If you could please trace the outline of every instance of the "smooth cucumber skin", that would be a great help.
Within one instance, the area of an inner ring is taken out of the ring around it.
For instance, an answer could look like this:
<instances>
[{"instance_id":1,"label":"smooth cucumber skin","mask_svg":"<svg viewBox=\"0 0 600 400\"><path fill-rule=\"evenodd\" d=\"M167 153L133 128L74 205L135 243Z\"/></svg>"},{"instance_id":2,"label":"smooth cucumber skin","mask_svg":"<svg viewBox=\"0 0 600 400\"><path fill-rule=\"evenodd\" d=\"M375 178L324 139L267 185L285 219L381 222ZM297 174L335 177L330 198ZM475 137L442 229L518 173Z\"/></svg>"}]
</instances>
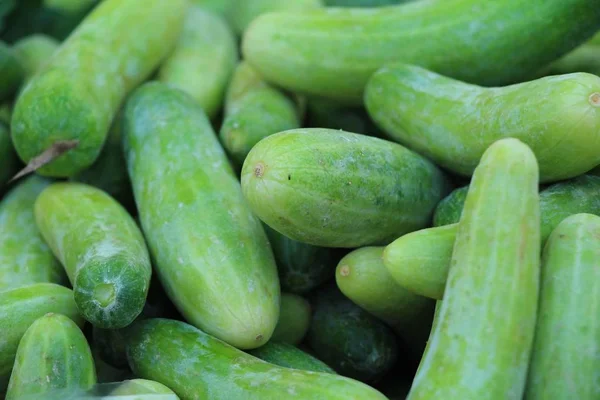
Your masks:
<instances>
[{"instance_id":1,"label":"smooth cucumber skin","mask_svg":"<svg viewBox=\"0 0 600 400\"><path fill-rule=\"evenodd\" d=\"M238 2L235 0L191 0L190 3L198 5L207 10L218 14L225 18L229 21L231 20L231 15Z\"/></svg>"},{"instance_id":2,"label":"smooth cucumber skin","mask_svg":"<svg viewBox=\"0 0 600 400\"><path fill-rule=\"evenodd\" d=\"M566 399L575 398L584 400L600 398L600 360L597 355L598 341L600 337L600 321L596 313L600 305L600 271L596 265L600 255L600 217L589 214L577 214L564 219L553 232L544 249L539 311L532 357L525 399L531 400L542 399Z\"/></svg>"},{"instance_id":3,"label":"smooth cucumber skin","mask_svg":"<svg viewBox=\"0 0 600 400\"><path fill-rule=\"evenodd\" d=\"M458 188L452 191L449 195L439 202L434 213L433 226L435 227L453 224L459 222L462 211L468 190L468 186L463 186L465 187Z\"/></svg>"},{"instance_id":4,"label":"smooth cucumber skin","mask_svg":"<svg viewBox=\"0 0 600 400\"><path fill-rule=\"evenodd\" d=\"M34 213L34 205L38 196L51 182L44 178L35 175L25 179L16 186L4 197L0 203L0 290L36 283L46 282L60 284L67 284L68 280L63 268L43 239L36 224Z\"/></svg>"},{"instance_id":5,"label":"smooth cucumber skin","mask_svg":"<svg viewBox=\"0 0 600 400\"><path fill-rule=\"evenodd\" d=\"M130 379L132 380L123 381L116 389L111 392L111 396L125 396L149 394L170 394L174 395L176 399L179 399L171 389L160 383L155 381L143 379Z\"/></svg>"},{"instance_id":6,"label":"smooth cucumber skin","mask_svg":"<svg viewBox=\"0 0 600 400\"><path fill-rule=\"evenodd\" d=\"M3 42L0 41L0 102L11 96L17 89L23 80L25 73L23 67L13 49Z\"/></svg>"},{"instance_id":7,"label":"smooth cucumber skin","mask_svg":"<svg viewBox=\"0 0 600 400\"><path fill-rule=\"evenodd\" d=\"M376 138L336 130L312 128L286 131L265 138L252 149L244 164L241 175L242 191L256 215L272 228L292 239L317 246L350 248L368 245L386 244L403 234L429 225L435 206L447 192L447 180L441 171L426 159L399 145Z\"/></svg>"},{"instance_id":8,"label":"smooth cucumber skin","mask_svg":"<svg viewBox=\"0 0 600 400\"><path fill-rule=\"evenodd\" d=\"M464 83L415 66L398 64L379 69L370 80L365 93L365 104L372 118L393 139L433 160L439 165L464 176L471 176L486 148L497 140L507 137L517 138L532 148L539 164L541 182L552 182L574 177L584 173L600 163L600 139L597 134L597 127L600 122L600 77L591 74L581 73L553 76L499 88L486 88ZM449 116L441 119L440 115Z\"/></svg>"},{"instance_id":9,"label":"smooth cucumber skin","mask_svg":"<svg viewBox=\"0 0 600 400\"><path fill-rule=\"evenodd\" d=\"M225 117L219 133L221 142L235 164L241 168L246 157L254 145L265 137L278 132L301 127L295 103L281 91L265 82L247 62L241 62L237 67L234 73L229 87L225 105Z\"/></svg>"},{"instance_id":10,"label":"smooth cucumber skin","mask_svg":"<svg viewBox=\"0 0 600 400\"><path fill-rule=\"evenodd\" d=\"M59 313L68 317L82 327L84 322L80 315L74 300L72 290L62 286L50 283L37 283L0 292L0 335L1 339L0 344L0 392L6 389L17 352L17 348L22 337L33 322L47 313Z\"/></svg>"},{"instance_id":11,"label":"smooth cucumber skin","mask_svg":"<svg viewBox=\"0 0 600 400\"><path fill-rule=\"evenodd\" d=\"M424 0L401 5L377 8L325 8L320 10L290 13L270 13L257 18L245 33L243 44L243 55L267 80L295 92L335 99L350 104L361 104L364 88L373 73L385 65L397 62L415 64L457 79L486 86L499 86L521 81L543 66L565 54L592 36L600 27L600 9L591 0L506 0L482 2L478 0Z\"/></svg>"},{"instance_id":12,"label":"smooth cucumber skin","mask_svg":"<svg viewBox=\"0 0 600 400\"><path fill-rule=\"evenodd\" d=\"M188 94L160 83L149 83L138 89L127 101L124 118L124 135L128 168L144 233L155 261L154 265L166 293L186 319L192 324L236 347L247 349L257 347L269 341L279 316L280 291L275 261L262 225L246 204L239 183L205 114Z\"/></svg>"},{"instance_id":13,"label":"smooth cucumber skin","mask_svg":"<svg viewBox=\"0 0 600 400\"><path fill-rule=\"evenodd\" d=\"M323 362L296 347L292 344L274 341L271 341L263 346L249 351L250 354L267 362L283 367L308 371L330 373L335 374L337 373Z\"/></svg>"},{"instance_id":14,"label":"smooth cucumber skin","mask_svg":"<svg viewBox=\"0 0 600 400\"><path fill-rule=\"evenodd\" d=\"M105 0L89 14L22 91L16 103L12 119L12 129L13 141L18 154L24 162L28 162L59 141L78 140L79 145L37 171L44 176L69 177L90 166L99 155L106 138L111 123L121 103L129 92L147 78L173 47L177 39L187 4L186 0L177 0L166 2L159 0Z\"/></svg>"},{"instance_id":15,"label":"smooth cucumber skin","mask_svg":"<svg viewBox=\"0 0 600 400\"><path fill-rule=\"evenodd\" d=\"M235 30L238 34L242 34L255 19L261 15L272 12L278 12L295 13L301 11L319 8L323 6L322 0L299 0L291 1L269 0L254 0L252 1L240 1L234 9L232 13L232 23Z\"/></svg>"},{"instance_id":16,"label":"smooth cucumber skin","mask_svg":"<svg viewBox=\"0 0 600 400\"><path fill-rule=\"evenodd\" d=\"M427 349L408 396L409 400L440 398L452 399L522 399L534 336L538 300L540 265L540 224L538 182L538 168L534 153L527 145L517 139L503 139L490 146L483 156L474 174L460 222L440 314Z\"/></svg>"},{"instance_id":17,"label":"smooth cucumber skin","mask_svg":"<svg viewBox=\"0 0 600 400\"><path fill-rule=\"evenodd\" d=\"M281 297L280 312L279 319L272 336L272 340L278 341L295 345L299 344L305 336L309 328L311 316L311 307L309 301L299 295L288 293L282 293Z\"/></svg>"},{"instance_id":18,"label":"smooth cucumber skin","mask_svg":"<svg viewBox=\"0 0 600 400\"><path fill-rule=\"evenodd\" d=\"M9 128L2 122L0 122L0 192L1 192L6 182L16 173L18 164L18 159L12 144Z\"/></svg>"},{"instance_id":19,"label":"smooth cucumber skin","mask_svg":"<svg viewBox=\"0 0 600 400\"><path fill-rule=\"evenodd\" d=\"M384 396L374 389L354 380L333 374L289 369L270 364L247 354L185 323L166 319L149 319L135 323L129 331L127 351L129 363L136 375L146 379L155 380L168 386L183 400L210 398L216 400L271 400L280 399L282 395L307 400L386 400Z\"/></svg>"},{"instance_id":20,"label":"smooth cucumber skin","mask_svg":"<svg viewBox=\"0 0 600 400\"><path fill-rule=\"evenodd\" d=\"M67 317L60 314L48 313L34 322L26 331L19 343L14 366L11 375L5 400L18 400L20 396L37 395L43 398L45 392L61 389L77 388L88 389L95 385L97 380L94 362L90 348L84 335L76 323Z\"/></svg>"},{"instance_id":21,"label":"smooth cucumber skin","mask_svg":"<svg viewBox=\"0 0 600 400\"><path fill-rule=\"evenodd\" d=\"M119 203L101 190L83 183L53 183L39 195L35 203L34 210L37 225L43 237L63 266L74 289L75 300L83 316L94 325L103 328L121 328L130 324L142 311L148 291L152 271L149 254L142 234L135 221Z\"/></svg>"},{"instance_id":22,"label":"smooth cucumber skin","mask_svg":"<svg viewBox=\"0 0 600 400\"><path fill-rule=\"evenodd\" d=\"M222 107L226 89L238 59L237 43L235 36L225 21L219 16L207 11L196 5L190 5L187 10L182 32L173 51L161 66L158 72L158 80L187 92L200 104L209 118L214 118Z\"/></svg>"},{"instance_id":23,"label":"smooth cucumber skin","mask_svg":"<svg viewBox=\"0 0 600 400\"><path fill-rule=\"evenodd\" d=\"M540 75L556 75L580 72L585 72L597 75L600 75L600 46L596 45L584 44L541 70Z\"/></svg>"},{"instance_id":24,"label":"smooth cucumber skin","mask_svg":"<svg viewBox=\"0 0 600 400\"><path fill-rule=\"evenodd\" d=\"M52 37L42 34L33 34L17 41L13 46L14 51L24 71L24 81L22 85L26 84L44 64L48 62L51 57L58 48L61 43Z\"/></svg>"}]
</instances>

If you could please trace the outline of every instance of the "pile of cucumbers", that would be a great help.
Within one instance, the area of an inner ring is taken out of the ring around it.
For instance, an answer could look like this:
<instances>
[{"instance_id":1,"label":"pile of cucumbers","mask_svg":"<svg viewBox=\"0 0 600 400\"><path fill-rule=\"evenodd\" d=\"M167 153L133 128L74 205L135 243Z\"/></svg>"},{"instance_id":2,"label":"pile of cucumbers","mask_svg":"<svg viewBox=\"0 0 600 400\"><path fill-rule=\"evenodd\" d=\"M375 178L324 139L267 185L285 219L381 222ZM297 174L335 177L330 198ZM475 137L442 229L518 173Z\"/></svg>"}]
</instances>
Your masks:
<instances>
[{"instance_id":1,"label":"pile of cucumbers","mask_svg":"<svg viewBox=\"0 0 600 400\"><path fill-rule=\"evenodd\" d=\"M222 400L282 399L321 400L598 400L600 396L600 6L599 0L8 0L0 3L0 397L9 400L61 399Z\"/></svg>"}]
</instances>

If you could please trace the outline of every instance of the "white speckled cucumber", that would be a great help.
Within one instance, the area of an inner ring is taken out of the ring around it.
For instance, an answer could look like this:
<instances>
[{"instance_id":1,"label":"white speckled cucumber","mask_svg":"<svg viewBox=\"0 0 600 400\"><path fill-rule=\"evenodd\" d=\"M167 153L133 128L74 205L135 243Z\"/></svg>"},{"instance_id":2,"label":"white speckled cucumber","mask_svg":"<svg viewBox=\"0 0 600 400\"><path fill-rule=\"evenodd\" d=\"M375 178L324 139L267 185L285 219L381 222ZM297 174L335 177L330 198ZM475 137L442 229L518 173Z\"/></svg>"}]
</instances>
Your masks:
<instances>
[{"instance_id":1,"label":"white speckled cucumber","mask_svg":"<svg viewBox=\"0 0 600 400\"><path fill-rule=\"evenodd\" d=\"M309 302L304 298L296 294L282 293L281 295L280 314L279 319L272 336L272 340L288 343L294 345L298 345L306 335L310 324L311 314L311 307Z\"/></svg>"},{"instance_id":2,"label":"white speckled cucumber","mask_svg":"<svg viewBox=\"0 0 600 400\"><path fill-rule=\"evenodd\" d=\"M232 21L234 28L238 34L242 34L247 29L251 22L261 15L266 13L280 11L278 12L295 13L301 11L323 7L322 0L296 0L292 1L270 0L252 0L250 1L239 1L232 13Z\"/></svg>"}]
</instances>

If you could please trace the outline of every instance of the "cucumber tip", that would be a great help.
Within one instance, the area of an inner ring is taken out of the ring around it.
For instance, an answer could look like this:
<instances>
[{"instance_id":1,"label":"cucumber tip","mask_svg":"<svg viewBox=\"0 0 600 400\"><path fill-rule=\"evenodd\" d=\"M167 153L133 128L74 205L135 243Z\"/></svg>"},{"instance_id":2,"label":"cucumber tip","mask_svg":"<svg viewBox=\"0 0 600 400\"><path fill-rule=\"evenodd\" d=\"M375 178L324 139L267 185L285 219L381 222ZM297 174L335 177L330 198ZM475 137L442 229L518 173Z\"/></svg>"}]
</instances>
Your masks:
<instances>
[{"instance_id":1,"label":"cucumber tip","mask_svg":"<svg viewBox=\"0 0 600 400\"><path fill-rule=\"evenodd\" d=\"M260 178L264 175L265 165L261 162L259 162L255 165L254 169L254 173L255 177Z\"/></svg>"},{"instance_id":2,"label":"cucumber tip","mask_svg":"<svg viewBox=\"0 0 600 400\"><path fill-rule=\"evenodd\" d=\"M346 265L344 265L340 267L340 271L339 271L341 276L346 277L350 275L350 267Z\"/></svg>"},{"instance_id":3,"label":"cucumber tip","mask_svg":"<svg viewBox=\"0 0 600 400\"><path fill-rule=\"evenodd\" d=\"M102 283L95 286L93 296L99 304L103 307L107 307L113 303L116 297L115 289L113 284L109 283Z\"/></svg>"},{"instance_id":4,"label":"cucumber tip","mask_svg":"<svg viewBox=\"0 0 600 400\"><path fill-rule=\"evenodd\" d=\"M590 95L589 100L590 104L595 107L600 107L600 94L599 92L595 92Z\"/></svg>"}]
</instances>

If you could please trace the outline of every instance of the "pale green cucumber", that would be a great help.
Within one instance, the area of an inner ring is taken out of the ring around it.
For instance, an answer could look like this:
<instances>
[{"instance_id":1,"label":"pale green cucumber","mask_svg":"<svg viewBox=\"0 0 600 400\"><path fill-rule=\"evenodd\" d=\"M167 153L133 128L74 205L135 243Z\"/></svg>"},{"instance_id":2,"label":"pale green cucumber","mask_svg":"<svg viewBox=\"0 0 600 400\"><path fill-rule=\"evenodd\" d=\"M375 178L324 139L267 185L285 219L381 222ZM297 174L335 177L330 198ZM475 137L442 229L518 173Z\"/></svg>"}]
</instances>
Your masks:
<instances>
[{"instance_id":1,"label":"pale green cucumber","mask_svg":"<svg viewBox=\"0 0 600 400\"><path fill-rule=\"evenodd\" d=\"M238 2L237 0L190 0L190 3L198 5L207 10L216 13L229 20L231 19L231 15Z\"/></svg>"},{"instance_id":2,"label":"pale green cucumber","mask_svg":"<svg viewBox=\"0 0 600 400\"><path fill-rule=\"evenodd\" d=\"M281 293L280 313L278 321L272 336L272 340L278 341L295 345L299 344L305 336L309 328L311 316L311 310L310 303L305 299L299 295L287 293Z\"/></svg>"},{"instance_id":3,"label":"pale green cucumber","mask_svg":"<svg viewBox=\"0 0 600 400\"><path fill-rule=\"evenodd\" d=\"M291 344L274 341L270 341L259 348L248 351L250 354L264 361L283 367L308 371L319 372L324 372L336 374L337 373L323 362Z\"/></svg>"},{"instance_id":4,"label":"pale green cucumber","mask_svg":"<svg viewBox=\"0 0 600 400\"><path fill-rule=\"evenodd\" d=\"M435 227L453 224L459 222L462 211L468 190L468 185L460 188L453 190L448 196L438 203L434 214L433 225Z\"/></svg>"},{"instance_id":5,"label":"pale green cucumber","mask_svg":"<svg viewBox=\"0 0 600 400\"><path fill-rule=\"evenodd\" d=\"M485 152L474 174L460 222L444 297L437 322L427 351L416 375L408 399L522 399L534 336L538 298L540 266L540 224L538 182L538 168L534 153L528 146L516 139L503 139L491 145Z\"/></svg>"},{"instance_id":6,"label":"pale green cucumber","mask_svg":"<svg viewBox=\"0 0 600 400\"><path fill-rule=\"evenodd\" d=\"M143 394L171 394L176 396L174 392L166 386L158 382L144 379L133 379L122 382L116 389L111 392L110 396L127 396Z\"/></svg>"},{"instance_id":7,"label":"pale green cucumber","mask_svg":"<svg viewBox=\"0 0 600 400\"><path fill-rule=\"evenodd\" d=\"M60 43L52 37L41 34L34 34L21 39L15 43L13 47L16 55L18 58L24 71L24 80L21 89L36 74L38 70L44 66L50 59L54 53L58 48Z\"/></svg>"},{"instance_id":8,"label":"pale green cucumber","mask_svg":"<svg viewBox=\"0 0 600 400\"><path fill-rule=\"evenodd\" d=\"M0 121L0 193L7 182L17 170L18 163L18 159L12 144L10 132L7 125Z\"/></svg>"},{"instance_id":9,"label":"pale green cucumber","mask_svg":"<svg viewBox=\"0 0 600 400\"><path fill-rule=\"evenodd\" d=\"M186 319L195 326L237 347L246 349L258 347L269 340L277 322L279 313L280 292L275 261L262 225L246 205L239 183L205 114L188 94L160 83L149 83L138 89L129 99L125 107L123 132L126 145L126 159L143 230L155 261L154 265L167 294Z\"/></svg>"},{"instance_id":10,"label":"pale green cucumber","mask_svg":"<svg viewBox=\"0 0 600 400\"><path fill-rule=\"evenodd\" d=\"M322 0L296 0L292 1L270 0L253 0L249 1L239 1L232 13L232 23L236 32L241 35L256 18L263 14L279 11L289 13L293 13L319 8L323 6Z\"/></svg>"}]
</instances>

